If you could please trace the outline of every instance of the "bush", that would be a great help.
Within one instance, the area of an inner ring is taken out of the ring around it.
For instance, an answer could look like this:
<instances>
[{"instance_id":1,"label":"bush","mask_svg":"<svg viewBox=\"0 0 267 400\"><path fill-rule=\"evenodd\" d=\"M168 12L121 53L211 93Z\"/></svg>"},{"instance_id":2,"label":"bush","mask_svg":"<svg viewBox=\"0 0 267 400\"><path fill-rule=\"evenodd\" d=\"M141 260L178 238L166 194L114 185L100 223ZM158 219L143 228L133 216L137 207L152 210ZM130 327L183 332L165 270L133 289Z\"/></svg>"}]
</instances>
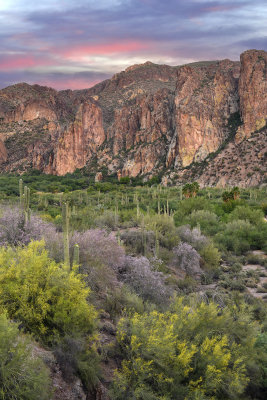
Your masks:
<instances>
[{"instance_id":1,"label":"bush","mask_svg":"<svg viewBox=\"0 0 267 400\"><path fill-rule=\"evenodd\" d=\"M217 270L220 262L221 256L217 248L211 243L204 247L200 250L200 254L204 262L204 264L203 269L208 272L213 272Z\"/></svg>"},{"instance_id":2,"label":"bush","mask_svg":"<svg viewBox=\"0 0 267 400\"><path fill-rule=\"evenodd\" d=\"M256 245L257 236L257 232L255 228L248 221L240 220L235 220L231 222L227 223L223 232L216 235L216 240L221 248L225 248L227 250L233 251L235 254L240 255L244 254L254 246L252 245Z\"/></svg>"},{"instance_id":3,"label":"bush","mask_svg":"<svg viewBox=\"0 0 267 400\"><path fill-rule=\"evenodd\" d=\"M257 225L263 222L264 217L264 213L261 210L253 209L248 206L239 206L234 209L234 211L229 215L229 219L230 221L237 220L244 220L249 221L252 225Z\"/></svg>"},{"instance_id":4,"label":"bush","mask_svg":"<svg viewBox=\"0 0 267 400\"><path fill-rule=\"evenodd\" d=\"M74 232L70 239L70 245L72 249L75 244L78 244L80 249L80 264L84 266L88 266L93 262L97 261L112 268L116 270L123 264L124 260L124 251L122 247L118 244L115 236L106 232L107 231L96 229L92 229L84 232Z\"/></svg>"},{"instance_id":5,"label":"bush","mask_svg":"<svg viewBox=\"0 0 267 400\"><path fill-rule=\"evenodd\" d=\"M106 228L111 230L115 230L117 228L118 224L118 215L114 213L111 211L103 211L105 212L101 215L95 218L95 226L101 228Z\"/></svg>"},{"instance_id":6,"label":"bush","mask_svg":"<svg viewBox=\"0 0 267 400\"><path fill-rule=\"evenodd\" d=\"M105 309L110 315L113 320L118 316L122 315L123 311L134 311L140 313L144 313L144 303L141 297L134 292L129 289L126 285L122 285L122 287L108 292L106 297L105 304Z\"/></svg>"},{"instance_id":7,"label":"bush","mask_svg":"<svg viewBox=\"0 0 267 400\"><path fill-rule=\"evenodd\" d=\"M130 251L132 251L137 254L144 254L147 252L153 252L153 251L155 247L155 237L154 232L148 231L135 230L133 231L126 231L121 234L121 238L124 244L128 247Z\"/></svg>"},{"instance_id":8,"label":"bush","mask_svg":"<svg viewBox=\"0 0 267 400\"><path fill-rule=\"evenodd\" d=\"M32 346L29 340L25 335L20 336L17 324L9 322L5 314L0 314L0 400L12 399L27 400L47 400L51 399L51 395L49 373L42 361L33 355Z\"/></svg>"},{"instance_id":9,"label":"bush","mask_svg":"<svg viewBox=\"0 0 267 400\"><path fill-rule=\"evenodd\" d=\"M43 236L47 237L55 235L55 229L53 225L45 222L37 216L32 215L29 222L25 223L24 213L20 209L16 208L5 208L2 212L2 216L0 219L0 246L11 246L26 245L32 240L40 240Z\"/></svg>"},{"instance_id":10,"label":"bush","mask_svg":"<svg viewBox=\"0 0 267 400\"><path fill-rule=\"evenodd\" d=\"M198 211L194 211L189 215L188 220L189 224L193 227L197 226L199 224L201 231L208 235L212 235L216 233L219 229L219 223L218 218L216 214L210 211L206 210L196 210Z\"/></svg>"},{"instance_id":11,"label":"bush","mask_svg":"<svg viewBox=\"0 0 267 400\"><path fill-rule=\"evenodd\" d=\"M139 258L127 256L125 262L123 269L121 269L121 277L124 282L146 301L149 301L156 304L161 305L166 304L170 296L170 291L165 284L165 279L164 275L160 272L154 271L149 261L146 257L139 257Z\"/></svg>"},{"instance_id":12,"label":"bush","mask_svg":"<svg viewBox=\"0 0 267 400\"><path fill-rule=\"evenodd\" d=\"M44 243L40 242L32 242L25 248L18 248L15 250L8 248L0 248L0 303L6 308L10 318L21 321L26 329L32 332L38 337L42 338L44 342L50 343L67 334L83 334L92 333L95 325L96 312L93 307L87 303L87 300L90 290L86 288L79 275L74 270L69 273L67 269L57 264L49 258L47 253L44 249Z\"/></svg>"},{"instance_id":13,"label":"bush","mask_svg":"<svg viewBox=\"0 0 267 400\"><path fill-rule=\"evenodd\" d=\"M173 249L174 255L174 264L176 268L179 268L186 272L189 275L194 275L202 273L202 271L200 267L200 256L196 250L190 245L187 243L183 243L183 242Z\"/></svg>"},{"instance_id":14,"label":"bush","mask_svg":"<svg viewBox=\"0 0 267 400\"><path fill-rule=\"evenodd\" d=\"M177 211L174 215L174 221L176 226L179 226L184 224L187 223L187 219L190 214L194 211L201 210L210 210L211 206L208 200L207 200L203 198L196 197L198 198L189 198L185 200L183 200L179 203L179 207Z\"/></svg>"},{"instance_id":15,"label":"bush","mask_svg":"<svg viewBox=\"0 0 267 400\"><path fill-rule=\"evenodd\" d=\"M141 315L135 314L130 319L124 318L119 322L117 338L123 352L124 357L121 368L116 374L112 394L113 399L123 400L134 399L140 400L147 399L188 399L192 400L221 399L240 399L246 388L249 378L246 367L256 356L254 345L257 330L244 310L238 311L235 307L232 312L228 309L219 310L217 305L213 303L208 304L192 302L188 305L183 299L178 299L171 310L163 314L155 311Z\"/></svg>"},{"instance_id":16,"label":"bush","mask_svg":"<svg viewBox=\"0 0 267 400\"><path fill-rule=\"evenodd\" d=\"M208 244L208 239L203 235L202 235L200 230L197 226L191 230L189 226L190 225L186 225L178 228L178 233L180 237L181 241L188 243L198 251L200 250Z\"/></svg>"}]
</instances>

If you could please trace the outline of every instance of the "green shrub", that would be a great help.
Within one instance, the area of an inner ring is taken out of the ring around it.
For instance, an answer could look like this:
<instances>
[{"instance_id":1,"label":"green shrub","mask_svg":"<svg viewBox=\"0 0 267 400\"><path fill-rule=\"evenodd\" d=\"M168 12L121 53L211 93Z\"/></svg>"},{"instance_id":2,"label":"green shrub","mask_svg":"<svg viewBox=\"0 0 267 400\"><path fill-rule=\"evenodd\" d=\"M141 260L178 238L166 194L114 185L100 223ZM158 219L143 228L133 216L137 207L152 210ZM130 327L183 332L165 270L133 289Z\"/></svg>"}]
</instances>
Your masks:
<instances>
[{"instance_id":1,"label":"green shrub","mask_svg":"<svg viewBox=\"0 0 267 400\"><path fill-rule=\"evenodd\" d=\"M200 228L201 228L201 232L207 235L212 235L216 233L219 229L219 223L218 218L216 214L210 211L206 210L196 210L198 211L194 211L189 215L188 220L188 222L192 228L199 224Z\"/></svg>"},{"instance_id":2,"label":"green shrub","mask_svg":"<svg viewBox=\"0 0 267 400\"><path fill-rule=\"evenodd\" d=\"M209 244L202 248L199 252L204 262L203 269L208 272L210 272L214 271L218 268L220 263L221 255L217 248L211 243L209 243Z\"/></svg>"},{"instance_id":3,"label":"green shrub","mask_svg":"<svg viewBox=\"0 0 267 400\"><path fill-rule=\"evenodd\" d=\"M0 400L14 399L23 400L47 400L51 399L51 395L49 374L48 370L40 359L33 355L32 346L28 337L24 335L20 335L17 324L8 320L5 314L0 314Z\"/></svg>"}]
</instances>

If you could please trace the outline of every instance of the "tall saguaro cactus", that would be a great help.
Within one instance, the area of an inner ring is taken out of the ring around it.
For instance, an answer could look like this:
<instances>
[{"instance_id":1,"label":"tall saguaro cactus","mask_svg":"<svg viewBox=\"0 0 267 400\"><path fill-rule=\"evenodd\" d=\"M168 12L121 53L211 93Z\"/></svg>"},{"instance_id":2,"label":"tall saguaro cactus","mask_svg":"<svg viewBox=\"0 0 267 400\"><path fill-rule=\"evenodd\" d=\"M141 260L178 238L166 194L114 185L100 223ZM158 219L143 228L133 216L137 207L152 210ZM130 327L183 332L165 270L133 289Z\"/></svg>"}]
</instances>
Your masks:
<instances>
[{"instance_id":1,"label":"tall saguaro cactus","mask_svg":"<svg viewBox=\"0 0 267 400\"><path fill-rule=\"evenodd\" d=\"M74 245L73 254L73 265L79 265L79 245L77 244Z\"/></svg>"},{"instance_id":2,"label":"tall saguaro cactus","mask_svg":"<svg viewBox=\"0 0 267 400\"><path fill-rule=\"evenodd\" d=\"M26 185L24 188L24 207L25 223L29 222L30 220L30 190Z\"/></svg>"},{"instance_id":3,"label":"tall saguaro cactus","mask_svg":"<svg viewBox=\"0 0 267 400\"><path fill-rule=\"evenodd\" d=\"M20 206L22 209L23 201L23 181L21 178L19 181L19 190L20 202Z\"/></svg>"},{"instance_id":4,"label":"tall saguaro cactus","mask_svg":"<svg viewBox=\"0 0 267 400\"><path fill-rule=\"evenodd\" d=\"M69 243L69 207L68 202L64 202L62 205L62 218L63 232L63 236L64 256L64 262L68 267L70 266L70 262Z\"/></svg>"}]
</instances>

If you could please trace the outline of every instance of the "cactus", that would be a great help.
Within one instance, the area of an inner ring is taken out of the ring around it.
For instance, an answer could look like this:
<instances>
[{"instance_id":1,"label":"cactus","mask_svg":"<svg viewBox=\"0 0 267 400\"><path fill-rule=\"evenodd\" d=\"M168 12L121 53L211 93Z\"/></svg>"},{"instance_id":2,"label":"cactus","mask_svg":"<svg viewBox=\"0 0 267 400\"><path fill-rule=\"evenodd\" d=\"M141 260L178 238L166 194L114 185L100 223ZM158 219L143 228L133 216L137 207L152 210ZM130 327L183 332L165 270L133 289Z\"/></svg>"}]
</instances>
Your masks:
<instances>
[{"instance_id":1,"label":"cactus","mask_svg":"<svg viewBox=\"0 0 267 400\"><path fill-rule=\"evenodd\" d=\"M79 245L77 244L74 245L73 256L73 265L79 265Z\"/></svg>"},{"instance_id":2,"label":"cactus","mask_svg":"<svg viewBox=\"0 0 267 400\"><path fill-rule=\"evenodd\" d=\"M64 261L67 266L70 266L69 244L69 209L68 202L62 204L62 213L63 233L63 237L64 255Z\"/></svg>"},{"instance_id":3,"label":"cactus","mask_svg":"<svg viewBox=\"0 0 267 400\"><path fill-rule=\"evenodd\" d=\"M30 204L30 189L26 186L24 186L24 193L23 197L24 207L23 207L24 209L25 223L28 223L30 220L30 210L29 206Z\"/></svg>"},{"instance_id":4,"label":"cactus","mask_svg":"<svg viewBox=\"0 0 267 400\"><path fill-rule=\"evenodd\" d=\"M159 243L158 234L158 230L156 230L155 233L155 255L158 259L159 257Z\"/></svg>"},{"instance_id":5,"label":"cactus","mask_svg":"<svg viewBox=\"0 0 267 400\"><path fill-rule=\"evenodd\" d=\"M22 209L23 201L23 181L21 178L19 181L19 188L20 202L20 206Z\"/></svg>"},{"instance_id":6,"label":"cactus","mask_svg":"<svg viewBox=\"0 0 267 400\"><path fill-rule=\"evenodd\" d=\"M147 252L147 241L145 228L144 215L142 217L141 230L142 228L142 239L143 251L143 255L146 256Z\"/></svg>"},{"instance_id":7,"label":"cactus","mask_svg":"<svg viewBox=\"0 0 267 400\"><path fill-rule=\"evenodd\" d=\"M137 200L136 210L137 220L140 216L140 211L138 197Z\"/></svg>"}]
</instances>

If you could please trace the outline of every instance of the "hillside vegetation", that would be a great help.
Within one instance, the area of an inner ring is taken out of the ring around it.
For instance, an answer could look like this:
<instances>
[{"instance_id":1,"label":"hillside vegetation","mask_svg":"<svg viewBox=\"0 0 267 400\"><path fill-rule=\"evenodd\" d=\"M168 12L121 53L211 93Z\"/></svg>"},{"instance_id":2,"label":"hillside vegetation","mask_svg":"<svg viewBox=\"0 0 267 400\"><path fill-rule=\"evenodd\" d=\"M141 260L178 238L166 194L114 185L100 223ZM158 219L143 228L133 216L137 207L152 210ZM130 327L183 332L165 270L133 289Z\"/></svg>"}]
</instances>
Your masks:
<instances>
[{"instance_id":1,"label":"hillside vegetation","mask_svg":"<svg viewBox=\"0 0 267 400\"><path fill-rule=\"evenodd\" d=\"M76 174L61 177L44 175L35 171L21 176L0 175L0 399L44 399L179 400L264 400L267 393L267 255L266 188L242 189L237 187L222 189L208 188L200 189L196 182L189 182L184 186L162 187L155 176L143 186L136 178L93 183L91 178ZM70 391L69 397L62 392L64 384Z\"/></svg>"}]
</instances>

